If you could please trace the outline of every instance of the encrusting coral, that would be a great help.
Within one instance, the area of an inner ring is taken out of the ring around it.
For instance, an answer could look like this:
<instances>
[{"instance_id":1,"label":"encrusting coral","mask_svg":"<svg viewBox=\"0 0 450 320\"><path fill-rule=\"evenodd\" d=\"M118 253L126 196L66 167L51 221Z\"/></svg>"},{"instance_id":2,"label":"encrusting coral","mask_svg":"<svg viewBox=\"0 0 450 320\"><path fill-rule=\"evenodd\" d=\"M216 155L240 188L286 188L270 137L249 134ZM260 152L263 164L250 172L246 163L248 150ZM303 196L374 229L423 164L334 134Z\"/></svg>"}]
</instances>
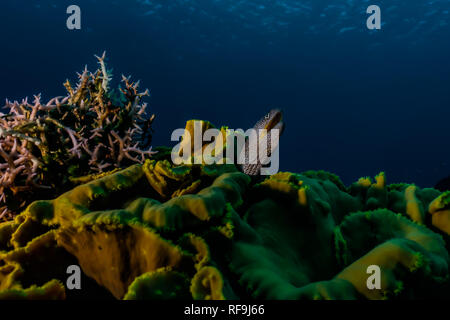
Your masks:
<instances>
[{"instance_id":1,"label":"encrusting coral","mask_svg":"<svg viewBox=\"0 0 450 320\"><path fill-rule=\"evenodd\" d=\"M379 174L375 179L364 178L346 188L336 175L322 171L308 171L301 174L281 172L258 181L239 171L232 165L172 165L169 152L160 152L150 160L98 177L80 185L52 200L35 201L13 220L0 224L0 299L51 299L74 298L75 290L67 290L64 286L67 276L64 272L68 265L77 264L81 267L84 285L81 291L85 298L151 299L327 299L449 298L449 247L448 193L404 184L387 185L384 173ZM381 289L370 290L367 286L367 267L377 265L381 270Z\"/></svg>"},{"instance_id":2,"label":"encrusting coral","mask_svg":"<svg viewBox=\"0 0 450 320\"><path fill-rule=\"evenodd\" d=\"M110 89L111 74L106 70L105 55L98 57L99 67L93 74L86 69L78 76L79 82L74 88L68 79L64 85L68 93L67 97L55 97L47 103L42 103L40 95L35 96L33 102L26 100L11 102L7 100L5 105L6 113L0 113L0 217L10 216L21 211L30 203L30 199L53 198L72 187L86 176L128 166L134 163L141 163L155 153L150 146L151 140L151 126L154 116L147 115L146 104L141 101L149 92L138 92L139 82L133 82L128 78L122 77L123 85L117 90Z\"/></svg>"}]
</instances>

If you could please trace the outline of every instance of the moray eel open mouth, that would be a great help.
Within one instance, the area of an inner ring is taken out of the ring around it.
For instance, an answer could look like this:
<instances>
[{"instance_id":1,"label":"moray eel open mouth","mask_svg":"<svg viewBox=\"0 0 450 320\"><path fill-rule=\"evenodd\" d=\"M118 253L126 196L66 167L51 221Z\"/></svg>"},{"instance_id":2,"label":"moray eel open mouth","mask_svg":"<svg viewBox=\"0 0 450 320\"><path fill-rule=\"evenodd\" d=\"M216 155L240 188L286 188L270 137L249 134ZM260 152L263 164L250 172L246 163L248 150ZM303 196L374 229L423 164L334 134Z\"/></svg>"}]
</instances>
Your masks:
<instances>
[{"instance_id":1,"label":"moray eel open mouth","mask_svg":"<svg viewBox=\"0 0 450 320\"><path fill-rule=\"evenodd\" d=\"M241 171L249 175L259 175L262 167L262 164L259 157L258 149L262 149L266 151L267 157L271 157L271 150L275 150L278 146L279 141L276 141L276 145L272 146L271 135L271 130L280 130L279 135L280 137L284 129L284 123L282 120L283 118L281 110L277 109L273 109L261 119L256 123L253 129L257 130L258 134L257 145L250 145L250 139L247 139L244 146L242 152L245 152L245 159L244 163L241 167ZM250 150L254 151L258 158L259 159L249 159ZM258 131L262 129L266 129L268 131ZM264 139L267 134L267 139Z\"/></svg>"}]
</instances>

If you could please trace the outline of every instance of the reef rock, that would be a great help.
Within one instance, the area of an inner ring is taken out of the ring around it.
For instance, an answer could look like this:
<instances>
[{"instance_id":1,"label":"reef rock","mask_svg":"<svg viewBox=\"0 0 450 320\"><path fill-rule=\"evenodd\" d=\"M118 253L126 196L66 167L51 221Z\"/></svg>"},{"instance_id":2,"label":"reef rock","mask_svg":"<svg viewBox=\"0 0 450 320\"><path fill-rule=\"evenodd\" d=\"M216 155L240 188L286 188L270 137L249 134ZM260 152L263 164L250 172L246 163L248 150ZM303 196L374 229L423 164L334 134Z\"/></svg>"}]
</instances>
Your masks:
<instances>
[{"instance_id":1,"label":"reef rock","mask_svg":"<svg viewBox=\"0 0 450 320\"><path fill-rule=\"evenodd\" d=\"M335 175L321 171L310 171L300 174L281 172L258 181L239 171L232 165L172 165L169 152L160 152L151 160L95 177L52 200L35 201L13 220L0 224L0 299L40 299L105 298L130 299L345 299L427 298L449 296L449 194L405 184L386 185L386 175L380 174L373 180L364 177L347 188ZM66 289L67 266L80 265L82 272L82 291ZM366 284L368 266L379 265L381 272L381 289L369 290Z\"/></svg>"}]
</instances>

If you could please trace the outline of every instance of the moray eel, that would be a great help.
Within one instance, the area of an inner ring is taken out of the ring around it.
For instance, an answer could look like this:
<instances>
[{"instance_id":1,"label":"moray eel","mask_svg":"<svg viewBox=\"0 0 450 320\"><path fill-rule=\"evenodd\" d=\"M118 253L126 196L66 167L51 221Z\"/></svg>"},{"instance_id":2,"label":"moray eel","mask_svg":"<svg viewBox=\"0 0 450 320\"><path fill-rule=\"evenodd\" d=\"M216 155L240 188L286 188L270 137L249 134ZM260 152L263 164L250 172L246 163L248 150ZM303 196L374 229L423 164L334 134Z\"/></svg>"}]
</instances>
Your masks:
<instances>
[{"instance_id":1,"label":"moray eel","mask_svg":"<svg viewBox=\"0 0 450 320\"><path fill-rule=\"evenodd\" d=\"M276 129L280 130L279 134L281 135L284 129L284 124L282 120L282 112L277 109L273 109L255 124L256 125L252 128L257 130L258 134L257 141L258 141L257 145L250 145L250 139L247 138L241 152L240 157L245 157L244 163L240 167L241 171L246 174L253 176L260 175L262 164L258 156L258 148L261 149L266 150L267 158L270 158L272 149L271 142L271 130ZM253 151L257 158L253 159L249 159L250 151ZM260 132L259 129L267 129L267 139L263 139L265 136L264 132ZM273 150L278 147L278 142L273 146Z\"/></svg>"}]
</instances>

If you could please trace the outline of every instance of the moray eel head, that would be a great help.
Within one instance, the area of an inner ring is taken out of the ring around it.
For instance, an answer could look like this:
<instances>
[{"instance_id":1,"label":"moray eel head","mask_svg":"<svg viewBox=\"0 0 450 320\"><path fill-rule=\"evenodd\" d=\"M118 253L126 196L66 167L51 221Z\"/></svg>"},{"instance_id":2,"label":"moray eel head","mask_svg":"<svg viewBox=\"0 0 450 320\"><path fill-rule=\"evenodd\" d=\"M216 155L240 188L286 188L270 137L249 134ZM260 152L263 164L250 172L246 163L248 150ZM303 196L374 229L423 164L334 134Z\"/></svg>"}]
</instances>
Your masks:
<instances>
[{"instance_id":1,"label":"moray eel head","mask_svg":"<svg viewBox=\"0 0 450 320\"><path fill-rule=\"evenodd\" d=\"M269 130L274 129L279 129L281 130L280 134L284 129L284 126L282 113L281 110L277 109L273 109L255 124L254 129L265 129Z\"/></svg>"}]
</instances>

